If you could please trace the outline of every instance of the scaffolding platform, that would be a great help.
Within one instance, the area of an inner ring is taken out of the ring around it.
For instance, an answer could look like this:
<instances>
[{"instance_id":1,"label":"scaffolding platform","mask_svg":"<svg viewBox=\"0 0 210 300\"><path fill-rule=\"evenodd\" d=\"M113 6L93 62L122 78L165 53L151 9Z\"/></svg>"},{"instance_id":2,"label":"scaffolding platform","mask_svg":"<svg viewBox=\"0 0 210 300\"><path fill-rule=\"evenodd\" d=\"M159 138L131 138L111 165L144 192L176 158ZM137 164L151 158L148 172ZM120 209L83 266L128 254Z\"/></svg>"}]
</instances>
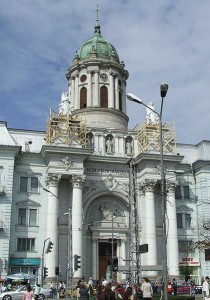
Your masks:
<instances>
[{"instance_id":1,"label":"scaffolding platform","mask_svg":"<svg viewBox=\"0 0 210 300\"><path fill-rule=\"evenodd\" d=\"M52 110L50 112L50 116L47 124L46 137L46 143L49 144L57 143L70 145L73 146L80 145L85 148L87 147L87 133L86 122L81 120L77 116L75 117L69 114L63 115L57 113Z\"/></svg>"},{"instance_id":2,"label":"scaffolding platform","mask_svg":"<svg viewBox=\"0 0 210 300\"><path fill-rule=\"evenodd\" d=\"M144 123L141 127L138 132L137 137L139 148L139 152L142 153L150 153L154 152L155 153L160 152L160 128L159 123L155 124L151 123ZM166 123L162 125L163 148L163 153L166 154L172 154L176 153L176 139L175 124L173 123Z\"/></svg>"}]
</instances>

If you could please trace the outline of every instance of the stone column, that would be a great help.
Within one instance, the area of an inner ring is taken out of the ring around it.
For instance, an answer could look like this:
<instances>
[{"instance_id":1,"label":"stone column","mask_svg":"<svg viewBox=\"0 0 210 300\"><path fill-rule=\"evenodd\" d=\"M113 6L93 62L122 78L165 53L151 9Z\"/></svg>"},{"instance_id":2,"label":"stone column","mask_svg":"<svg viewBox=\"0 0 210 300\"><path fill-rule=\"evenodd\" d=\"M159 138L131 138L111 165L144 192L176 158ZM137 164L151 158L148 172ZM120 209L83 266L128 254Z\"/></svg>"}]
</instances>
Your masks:
<instances>
[{"instance_id":1,"label":"stone column","mask_svg":"<svg viewBox=\"0 0 210 300\"><path fill-rule=\"evenodd\" d=\"M50 240L53 244L52 252L49 252L46 256L46 257L44 265L45 267L45 264L48 269L48 278L46 279L50 280L51 278L55 278L55 268L58 264L58 225L57 227L58 221L59 212L58 191L58 185L61 175L52 174L48 174L46 181L48 197L48 205L46 229L46 249Z\"/></svg>"},{"instance_id":2,"label":"stone column","mask_svg":"<svg viewBox=\"0 0 210 300\"><path fill-rule=\"evenodd\" d=\"M93 105L94 107L98 107L100 104L99 89L99 72L97 71L95 71L94 75L95 79L95 83L94 88L95 86L94 91L95 89L94 98Z\"/></svg>"},{"instance_id":3,"label":"stone column","mask_svg":"<svg viewBox=\"0 0 210 300\"><path fill-rule=\"evenodd\" d=\"M127 108L126 103L126 81L124 80L122 80L122 109L123 113L127 114L127 113L126 106Z\"/></svg>"},{"instance_id":4,"label":"stone column","mask_svg":"<svg viewBox=\"0 0 210 300\"><path fill-rule=\"evenodd\" d=\"M115 108L119 110L119 92L118 81L118 77L119 76L115 75Z\"/></svg>"},{"instance_id":5,"label":"stone column","mask_svg":"<svg viewBox=\"0 0 210 300\"><path fill-rule=\"evenodd\" d=\"M114 73L110 72L109 79L110 83L109 88L109 97L108 106L109 108L113 108L115 107L114 102L114 79L113 74Z\"/></svg>"},{"instance_id":6,"label":"stone column","mask_svg":"<svg viewBox=\"0 0 210 300\"><path fill-rule=\"evenodd\" d=\"M178 276L179 274L178 263L179 265L178 244L177 223L176 211L175 192L175 183L167 183L167 203L166 201L167 209L166 207L167 213L166 220L167 240L167 246L168 266L168 270L169 276Z\"/></svg>"},{"instance_id":7,"label":"stone column","mask_svg":"<svg viewBox=\"0 0 210 300\"><path fill-rule=\"evenodd\" d=\"M92 242L92 278L96 280L97 278L98 280L98 241L97 239L93 239Z\"/></svg>"},{"instance_id":8,"label":"stone column","mask_svg":"<svg viewBox=\"0 0 210 300\"><path fill-rule=\"evenodd\" d=\"M157 265L157 249L156 234L155 213L154 192L155 181L151 180L145 180L145 226L146 242L148 245L149 251L145 257L148 266L149 265Z\"/></svg>"},{"instance_id":9,"label":"stone column","mask_svg":"<svg viewBox=\"0 0 210 300\"><path fill-rule=\"evenodd\" d=\"M121 240L120 255L121 258L120 259L118 263L119 265L124 266L125 266L125 270L126 269L126 261L123 260L127 260L130 258L126 256L126 244L125 240ZM121 279L122 280L126 280L126 274L123 274L122 272ZM128 265L130 263L128 262L127 262Z\"/></svg>"},{"instance_id":10,"label":"stone column","mask_svg":"<svg viewBox=\"0 0 210 300\"><path fill-rule=\"evenodd\" d=\"M83 255L82 248L82 178L78 176L73 176L72 181L73 186L72 205L72 253L74 257L75 253L81 257L81 268L80 268L74 273L74 277L77 278L82 278L83 274L82 267L84 263L85 265L85 258L81 256Z\"/></svg>"},{"instance_id":11,"label":"stone column","mask_svg":"<svg viewBox=\"0 0 210 300\"><path fill-rule=\"evenodd\" d=\"M87 107L91 107L92 105L92 72L88 71L87 74L87 84L88 82L87 89Z\"/></svg>"}]
</instances>

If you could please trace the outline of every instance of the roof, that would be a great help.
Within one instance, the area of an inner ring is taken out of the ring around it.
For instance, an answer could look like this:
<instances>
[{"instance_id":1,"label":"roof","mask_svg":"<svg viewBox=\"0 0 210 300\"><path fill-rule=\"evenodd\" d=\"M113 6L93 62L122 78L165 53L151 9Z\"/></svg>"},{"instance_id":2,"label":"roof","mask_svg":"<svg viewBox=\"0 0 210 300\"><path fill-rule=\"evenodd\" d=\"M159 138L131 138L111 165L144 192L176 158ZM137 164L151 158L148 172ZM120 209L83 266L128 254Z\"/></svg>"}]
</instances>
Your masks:
<instances>
[{"instance_id":1,"label":"roof","mask_svg":"<svg viewBox=\"0 0 210 300\"><path fill-rule=\"evenodd\" d=\"M83 44L79 49L76 55L79 60L84 60L90 58L92 54L96 56L98 58L111 59L111 58L119 63L119 57L117 52L113 45L104 39L101 34L100 26L97 19L95 27L94 35Z\"/></svg>"}]
</instances>

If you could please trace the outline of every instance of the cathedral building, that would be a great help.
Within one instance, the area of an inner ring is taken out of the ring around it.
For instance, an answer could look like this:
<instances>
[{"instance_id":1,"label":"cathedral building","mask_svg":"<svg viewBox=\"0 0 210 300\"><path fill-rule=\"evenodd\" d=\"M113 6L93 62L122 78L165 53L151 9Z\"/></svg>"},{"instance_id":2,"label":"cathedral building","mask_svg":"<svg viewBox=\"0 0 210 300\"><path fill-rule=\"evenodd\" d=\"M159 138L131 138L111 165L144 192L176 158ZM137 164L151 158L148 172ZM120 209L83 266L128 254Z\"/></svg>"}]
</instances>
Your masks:
<instances>
[{"instance_id":1,"label":"cathedral building","mask_svg":"<svg viewBox=\"0 0 210 300\"><path fill-rule=\"evenodd\" d=\"M111 268L111 276L122 282L126 279L132 263L138 268L139 274L156 278L162 276L163 252L163 227L160 161L159 121L149 110L145 119L134 129L128 129L129 118L126 111L126 85L129 75L114 46L102 37L98 19L96 21L93 36L81 45L66 73L67 83L67 92L62 93L57 112L51 110L48 121L46 132L29 130L10 129L4 121L0 121L0 273L2 278L9 274L20 272L34 274L40 281L56 281L56 267L59 267L59 281L66 281L71 275L75 278L84 278L87 282L90 276L95 280L110 276L110 266L117 257L118 271ZM210 225L210 184L210 141L202 141L196 145L180 144L176 142L175 128L173 124L164 124L162 128L163 134L163 157L165 177L167 266L169 278L181 276L181 269L186 266L191 266L191 276L199 283L202 276L209 275L210 263L205 259L205 249L191 249L190 245L200 240ZM148 245L148 251L140 254L136 251L134 257L135 263L131 261L133 247L138 250L140 245ZM76 254L80 268L75 267ZM44 267L48 274L46 279L43 273Z\"/></svg>"}]
</instances>

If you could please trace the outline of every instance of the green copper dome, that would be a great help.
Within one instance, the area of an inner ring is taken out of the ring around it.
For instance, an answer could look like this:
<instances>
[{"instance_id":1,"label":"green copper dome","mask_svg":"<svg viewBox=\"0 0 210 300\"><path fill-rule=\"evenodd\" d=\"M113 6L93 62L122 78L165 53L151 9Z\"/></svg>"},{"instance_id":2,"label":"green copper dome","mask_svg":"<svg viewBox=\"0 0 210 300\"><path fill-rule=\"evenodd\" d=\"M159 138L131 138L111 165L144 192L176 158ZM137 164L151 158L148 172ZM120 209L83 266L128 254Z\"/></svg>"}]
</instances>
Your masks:
<instances>
[{"instance_id":1,"label":"green copper dome","mask_svg":"<svg viewBox=\"0 0 210 300\"><path fill-rule=\"evenodd\" d=\"M117 52L113 45L106 41L101 35L100 28L100 24L99 26L98 21L95 26L95 30L94 35L81 46L77 53L77 58L80 60L90 59L93 54L96 58L112 59L118 62L119 64L119 57Z\"/></svg>"}]
</instances>

